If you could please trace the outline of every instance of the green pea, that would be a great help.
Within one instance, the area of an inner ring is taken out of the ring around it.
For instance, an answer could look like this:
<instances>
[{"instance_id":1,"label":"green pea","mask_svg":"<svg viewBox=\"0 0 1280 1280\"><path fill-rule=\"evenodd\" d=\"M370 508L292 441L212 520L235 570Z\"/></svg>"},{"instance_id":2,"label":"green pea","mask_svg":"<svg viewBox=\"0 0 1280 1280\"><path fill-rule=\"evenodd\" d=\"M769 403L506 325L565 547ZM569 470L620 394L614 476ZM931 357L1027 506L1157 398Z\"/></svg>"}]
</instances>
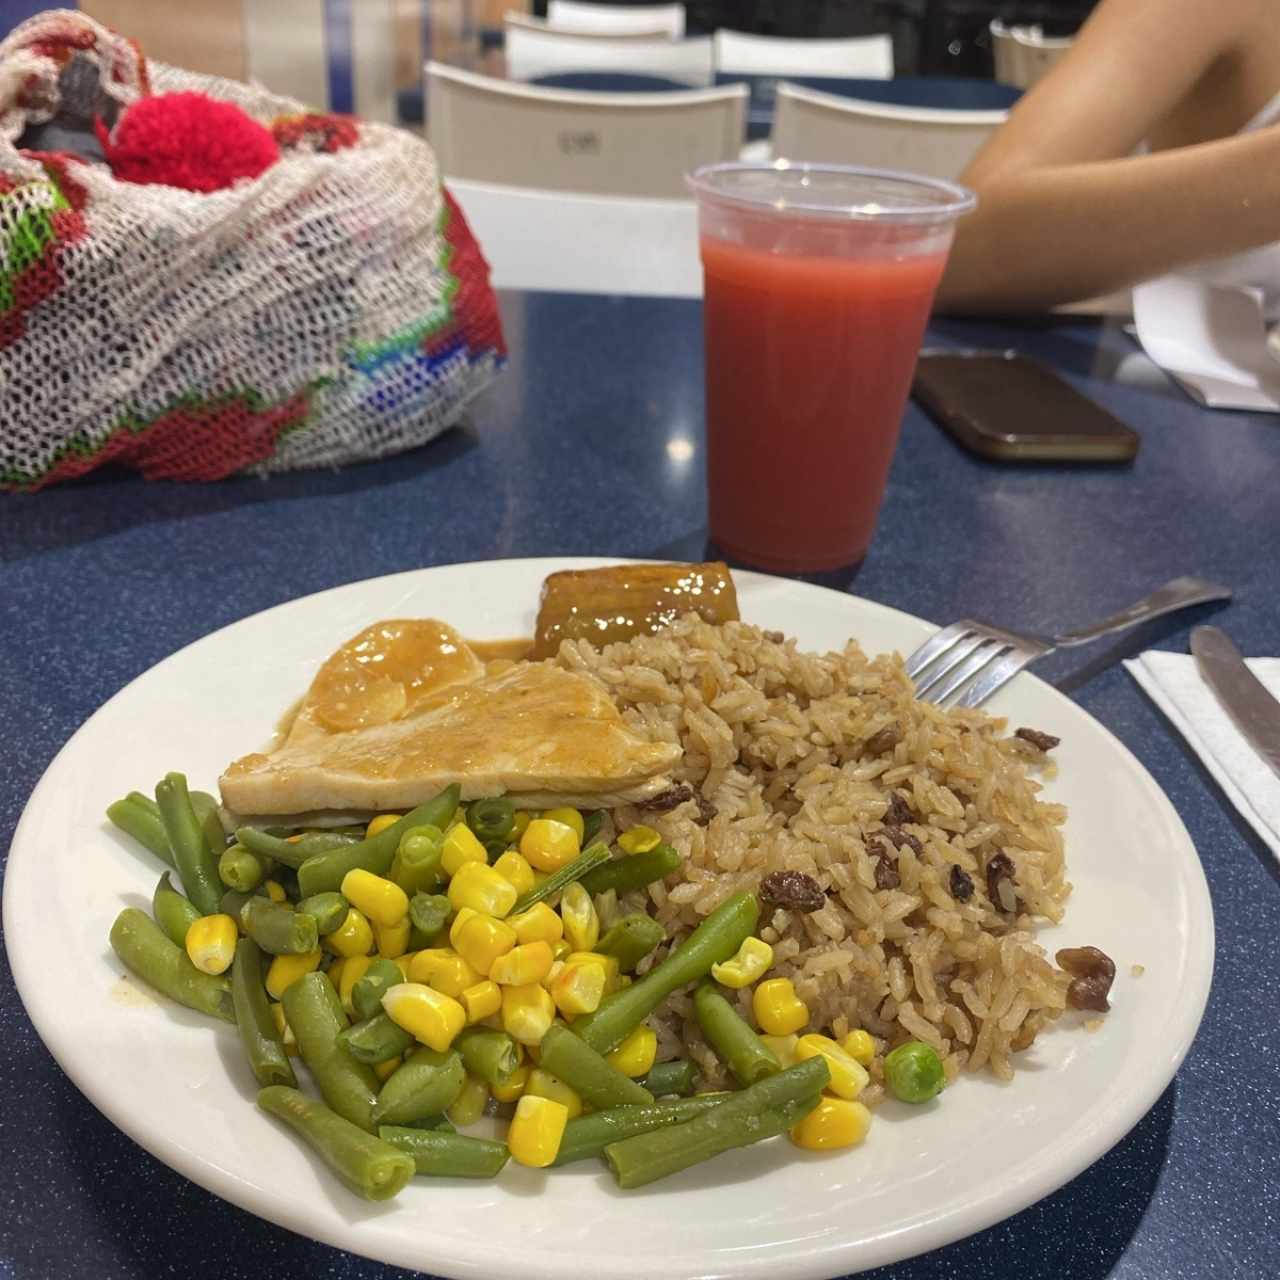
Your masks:
<instances>
[{"instance_id":1,"label":"green pea","mask_svg":"<svg viewBox=\"0 0 1280 1280\"><path fill-rule=\"evenodd\" d=\"M901 1101L912 1103L922 1103L931 1099L941 1091L945 1083L945 1073L941 1059L933 1048L921 1041L908 1041L888 1054L884 1062L885 1081L892 1094Z\"/></svg>"}]
</instances>

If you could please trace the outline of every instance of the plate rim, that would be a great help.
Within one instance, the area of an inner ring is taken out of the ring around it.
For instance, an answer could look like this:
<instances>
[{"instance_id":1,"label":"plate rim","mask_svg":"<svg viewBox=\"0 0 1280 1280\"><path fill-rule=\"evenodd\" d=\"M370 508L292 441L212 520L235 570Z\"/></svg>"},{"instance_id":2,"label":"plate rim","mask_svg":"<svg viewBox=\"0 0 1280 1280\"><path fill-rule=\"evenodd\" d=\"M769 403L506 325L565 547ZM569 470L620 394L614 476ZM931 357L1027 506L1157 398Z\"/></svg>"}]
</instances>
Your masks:
<instances>
[{"instance_id":1,"label":"plate rim","mask_svg":"<svg viewBox=\"0 0 1280 1280\"><path fill-rule=\"evenodd\" d=\"M1164 1093L1194 1043L1208 1001L1214 970L1216 922L1202 861L1176 807L1139 758L1103 723L1069 697L1026 670L1016 680L1034 683L1093 722L1110 740L1155 805L1187 843L1188 904L1204 908L1198 920L1208 928L1192 931L1187 952L1187 973L1195 979L1190 1001L1183 999L1178 1025L1184 1029L1173 1052L1119 1097L1105 1121L1098 1118L1068 1146L1065 1158L1036 1171L1011 1192L1007 1188L980 1192L975 1202L859 1241L805 1241L805 1252L786 1256L754 1249L734 1259L733 1270L698 1268L698 1277L749 1277L753 1280L820 1280L836 1274L850 1274L931 1252L1008 1219L1064 1186L1128 1135ZM299 1235L372 1260L422 1271L422 1257L406 1242L381 1235L361 1242L357 1225L323 1213L320 1227L304 1213L265 1213L259 1189L228 1170L189 1154L160 1131L138 1134L136 1122L113 1103L108 1091L73 1052L40 1000L32 1001L34 958L17 939L24 937L10 885L20 886L29 858L19 857L16 877L13 853L22 849L24 831L63 757L72 750L77 739L141 681L227 632L310 601L352 590L413 579L450 569L516 570L530 574L640 562L639 557L547 556L452 562L354 580L294 598L247 615L195 639L137 674L86 717L49 762L24 806L13 835L5 871L2 910L7 952L17 992L40 1040L79 1091L127 1138L182 1176L257 1217ZM471 1277L481 1268L494 1275L519 1275L525 1280L558 1280L564 1269L554 1256L503 1252L492 1238L477 1246L471 1255L429 1260L433 1275ZM892 606L829 587L735 568L733 573L740 590L750 584L777 584L804 592L819 592L915 627L936 628L936 624ZM611 1259L609 1274L619 1280L648 1278L650 1260ZM899 1239L909 1233L910 1245L904 1252ZM717 1269L724 1260L706 1255Z\"/></svg>"}]
</instances>

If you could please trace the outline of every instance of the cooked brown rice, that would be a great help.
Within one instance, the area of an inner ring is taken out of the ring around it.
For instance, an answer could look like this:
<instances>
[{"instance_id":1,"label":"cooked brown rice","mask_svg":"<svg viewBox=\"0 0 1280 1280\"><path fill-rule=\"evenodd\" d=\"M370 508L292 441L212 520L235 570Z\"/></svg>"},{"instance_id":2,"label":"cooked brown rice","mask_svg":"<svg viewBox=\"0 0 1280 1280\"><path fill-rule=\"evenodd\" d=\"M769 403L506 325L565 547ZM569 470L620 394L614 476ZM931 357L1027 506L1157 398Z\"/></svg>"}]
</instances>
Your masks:
<instances>
[{"instance_id":1,"label":"cooked brown rice","mask_svg":"<svg viewBox=\"0 0 1280 1280\"><path fill-rule=\"evenodd\" d=\"M1048 766L1044 756L1027 742L1006 735L1004 722L977 711L946 712L918 701L896 654L868 659L852 640L843 652L817 655L743 622L713 627L690 615L663 633L597 649L566 641L557 660L568 669L591 672L611 690L630 722L684 748L678 778L692 785L716 813L690 799L667 813L622 808L614 815L619 828L642 822L659 830L687 858L681 872L622 903L602 902L604 910L649 908L677 941L731 893L756 888L764 874L783 869L807 872L827 893L826 906L807 915L766 907L759 932L775 949L774 976L789 976L811 1012L811 1029L867 1029L879 1042L868 1102L879 1098L882 1052L907 1039L925 1040L941 1053L948 1077L985 1067L1007 1080L1020 1049L1065 1008L1069 979L1032 939L1035 926L1060 919L1069 893L1061 832L1065 809L1041 800L1032 772ZM690 1050L710 1084L724 1083L723 1073L698 1033L689 996L676 996L660 1012L660 1058ZM877 849L893 850L879 835L894 790L913 812L901 829L916 838L922 852L903 842L896 856L898 887L876 888ZM1010 913L988 899L986 866L1001 851L1013 862L1016 903L1004 887ZM949 890L953 865L971 875L974 893L962 904ZM867 752L868 739L889 728L900 738L879 755Z\"/></svg>"}]
</instances>

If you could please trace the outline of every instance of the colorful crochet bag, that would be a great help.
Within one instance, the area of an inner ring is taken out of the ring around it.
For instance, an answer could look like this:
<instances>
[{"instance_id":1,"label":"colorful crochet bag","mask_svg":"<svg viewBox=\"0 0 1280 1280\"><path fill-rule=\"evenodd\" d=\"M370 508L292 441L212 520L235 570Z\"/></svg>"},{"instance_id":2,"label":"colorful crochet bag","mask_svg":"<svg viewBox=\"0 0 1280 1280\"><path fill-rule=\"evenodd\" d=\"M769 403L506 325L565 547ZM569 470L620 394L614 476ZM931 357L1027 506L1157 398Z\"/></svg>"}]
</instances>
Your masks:
<instances>
[{"instance_id":1,"label":"colorful crochet bag","mask_svg":"<svg viewBox=\"0 0 1280 1280\"><path fill-rule=\"evenodd\" d=\"M126 463L152 478L214 480L239 472L331 466L393 454L432 438L457 420L468 400L490 382L506 354L486 264L457 207L442 189L431 149L405 131L343 117L311 115L304 105L257 88L145 61L135 44L75 11L35 16L0 42L0 488L33 489L83 474L108 461ZM142 98L191 91L238 106L275 138L246 122L279 158L254 177L212 192L119 178L106 161L121 115ZM103 149L66 147L67 136L94 141L95 127Z\"/></svg>"}]
</instances>

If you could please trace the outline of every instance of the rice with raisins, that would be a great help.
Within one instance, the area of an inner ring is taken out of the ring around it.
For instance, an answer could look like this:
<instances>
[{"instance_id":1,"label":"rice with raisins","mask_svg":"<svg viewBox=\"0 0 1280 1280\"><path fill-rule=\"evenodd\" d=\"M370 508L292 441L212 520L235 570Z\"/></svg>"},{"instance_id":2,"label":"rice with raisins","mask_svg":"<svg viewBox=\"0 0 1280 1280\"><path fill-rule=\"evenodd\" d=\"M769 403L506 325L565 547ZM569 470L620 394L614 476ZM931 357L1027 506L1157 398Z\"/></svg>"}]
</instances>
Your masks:
<instances>
[{"instance_id":1,"label":"rice with raisins","mask_svg":"<svg viewBox=\"0 0 1280 1280\"><path fill-rule=\"evenodd\" d=\"M677 777L696 793L667 812L624 808L613 815L620 829L642 822L655 828L686 857L681 871L619 903L600 903L607 911L649 908L677 941L727 897L741 890L757 891L764 875L783 870L808 874L824 892L824 906L806 912L766 905L758 931L775 949L773 976L789 976L811 1012L811 1029L865 1029L879 1040L868 1102L879 1097L882 1054L907 1038L928 1042L941 1054L948 1077L983 1068L1009 1079L1019 1051L1064 1010L1070 980L1033 940L1036 925L1060 920L1068 893L1062 836L1065 808L1043 801L1033 773L1046 762L1035 745L1007 734L1004 722L977 711L945 711L919 702L896 654L868 659L853 640L842 652L816 655L742 622L714 627L690 615L663 632L596 649L582 642L565 642L556 661L570 670L590 672L609 688L629 722L684 749ZM660 1058L691 1052L711 1085L725 1083L722 1071L697 1031L689 995L676 995L660 1010ZM749 992L740 993L741 1009L749 1017Z\"/></svg>"}]
</instances>

